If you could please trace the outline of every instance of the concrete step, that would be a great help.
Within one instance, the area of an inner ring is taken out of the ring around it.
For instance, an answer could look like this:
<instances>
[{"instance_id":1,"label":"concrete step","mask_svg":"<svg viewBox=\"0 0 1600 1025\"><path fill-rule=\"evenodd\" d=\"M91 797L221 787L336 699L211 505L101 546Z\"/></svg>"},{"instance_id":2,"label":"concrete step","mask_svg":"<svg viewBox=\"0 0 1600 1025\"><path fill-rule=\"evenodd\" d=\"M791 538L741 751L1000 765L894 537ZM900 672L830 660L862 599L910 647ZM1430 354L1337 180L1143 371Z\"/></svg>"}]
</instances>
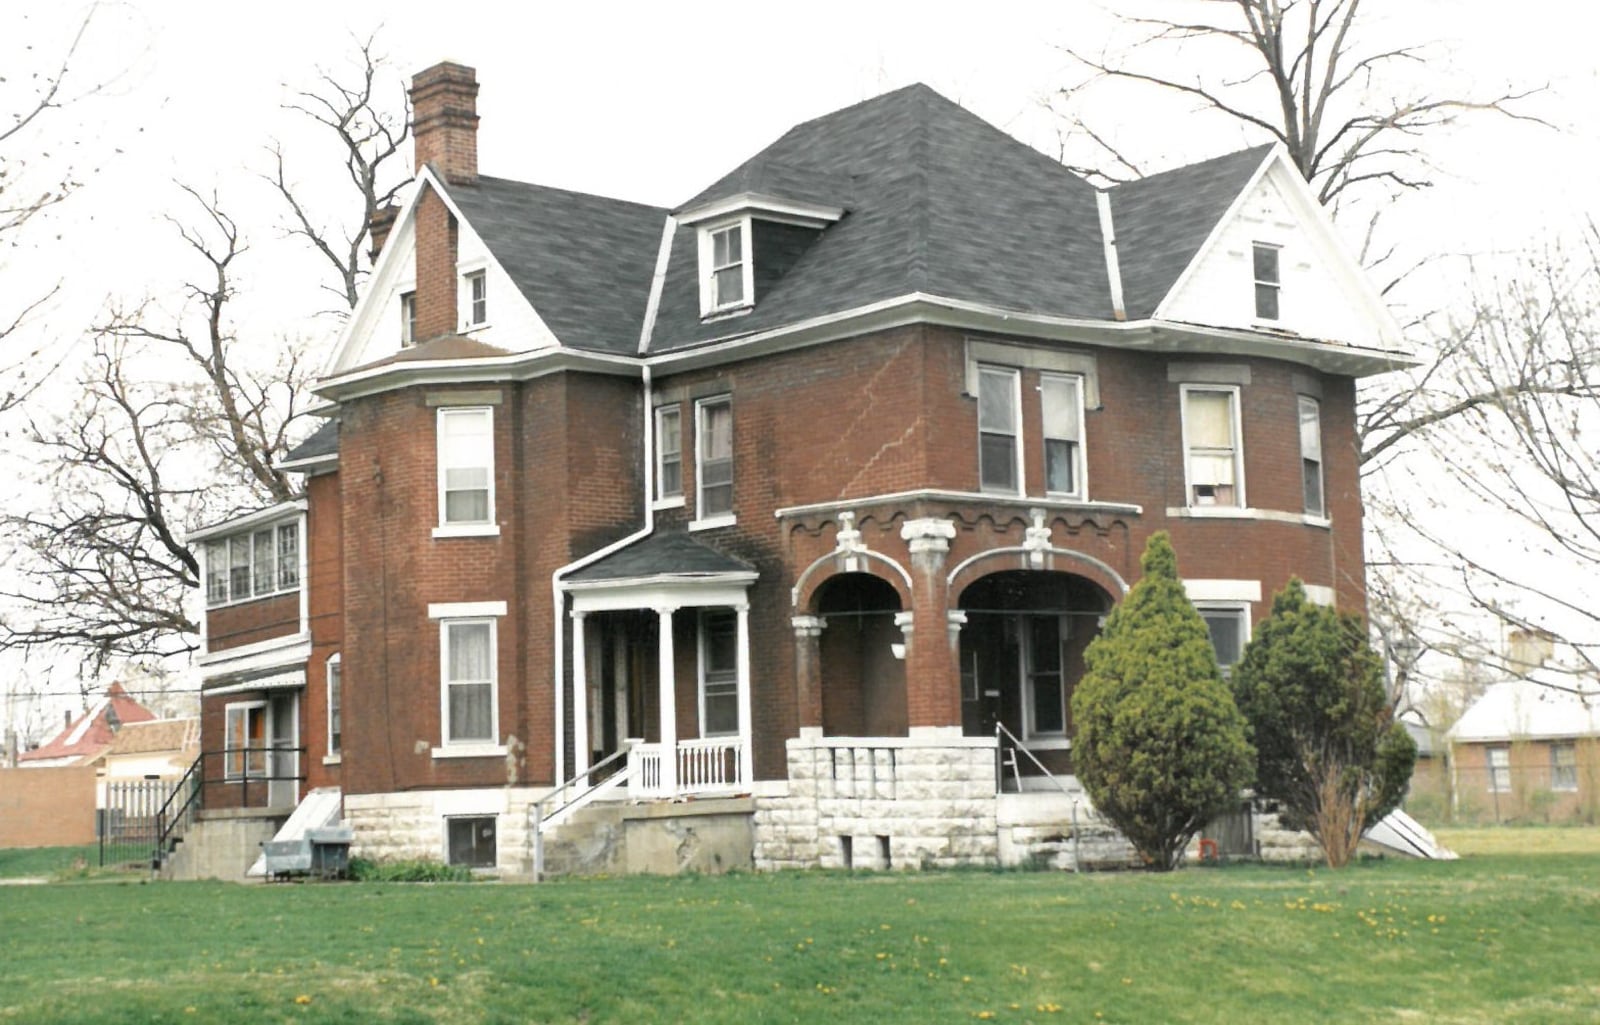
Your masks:
<instances>
[{"instance_id":1,"label":"concrete step","mask_svg":"<svg viewBox=\"0 0 1600 1025\"><path fill-rule=\"evenodd\" d=\"M578 810L557 826L546 828L543 835L544 876L617 874L623 870L623 805L615 802L596 802Z\"/></svg>"}]
</instances>

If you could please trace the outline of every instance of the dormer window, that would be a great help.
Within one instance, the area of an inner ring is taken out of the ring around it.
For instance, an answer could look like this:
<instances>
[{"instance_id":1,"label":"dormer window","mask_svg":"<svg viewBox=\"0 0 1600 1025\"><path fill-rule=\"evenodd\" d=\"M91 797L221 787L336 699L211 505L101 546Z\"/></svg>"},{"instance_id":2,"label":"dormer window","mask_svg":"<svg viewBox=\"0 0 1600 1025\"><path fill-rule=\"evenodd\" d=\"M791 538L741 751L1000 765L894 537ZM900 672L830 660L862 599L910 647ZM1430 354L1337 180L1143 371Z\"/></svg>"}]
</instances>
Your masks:
<instances>
[{"instance_id":1,"label":"dormer window","mask_svg":"<svg viewBox=\"0 0 1600 1025\"><path fill-rule=\"evenodd\" d=\"M416 343L416 291L409 291L401 294L399 298L400 311L401 347L408 347Z\"/></svg>"},{"instance_id":2,"label":"dormer window","mask_svg":"<svg viewBox=\"0 0 1600 1025\"><path fill-rule=\"evenodd\" d=\"M749 241L749 219L703 229L701 233L702 315L751 305L753 288Z\"/></svg>"},{"instance_id":3,"label":"dormer window","mask_svg":"<svg viewBox=\"0 0 1600 1025\"><path fill-rule=\"evenodd\" d=\"M470 273L465 276L465 289L467 301L467 310L466 327L475 327L487 324L487 292L486 273L482 270Z\"/></svg>"},{"instance_id":4,"label":"dormer window","mask_svg":"<svg viewBox=\"0 0 1600 1025\"><path fill-rule=\"evenodd\" d=\"M1253 266L1255 317L1261 320L1279 320L1281 282L1280 269L1280 248L1273 245L1258 242L1253 244Z\"/></svg>"}]
</instances>

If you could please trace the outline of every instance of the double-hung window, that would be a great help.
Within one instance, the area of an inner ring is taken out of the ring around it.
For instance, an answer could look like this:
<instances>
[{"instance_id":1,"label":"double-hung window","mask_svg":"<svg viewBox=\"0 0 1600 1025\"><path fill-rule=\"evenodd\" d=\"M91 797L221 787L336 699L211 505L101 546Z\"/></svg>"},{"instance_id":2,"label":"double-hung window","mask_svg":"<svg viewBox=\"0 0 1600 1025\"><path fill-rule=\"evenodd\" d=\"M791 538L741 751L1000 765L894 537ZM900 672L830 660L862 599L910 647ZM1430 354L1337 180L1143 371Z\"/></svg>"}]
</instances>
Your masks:
<instances>
[{"instance_id":1,"label":"double-hung window","mask_svg":"<svg viewBox=\"0 0 1600 1025\"><path fill-rule=\"evenodd\" d=\"M489 527L493 525L493 408L443 408L438 411L437 430L439 504L439 521L442 528L463 527Z\"/></svg>"},{"instance_id":2,"label":"double-hung window","mask_svg":"<svg viewBox=\"0 0 1600 1025\"><path fill-rule=\"evenodd\" d=\"M1558 792L1574 792L1578 790L1578 780L1575 743L1554 743L1550 746L1551 772L1550 790Z\"/></svg>"},{"instance_id":3,"label":"double-hung window","mask_svg":"<svg viewBox=\"0 0 1600 1025\"><path fill-rule=\"evenodd\" d=\"M1507 746L1485 747L1487 770L1488 791L1498 793L1509 792L1511 788L1510 750Z\"/></svg>"},{"instance_id":4,"label":"double-hung window","mask_svg":"<svg viewBox=\"0 0 1600 1025\"><path fill-rule=\"evenodd\" d=\"M1254 287L1254 306L1256 319L1264 320L1279 320L1281 283L1280 264L1280 249L1274 245L1257 242L1252 245L1252 256Z\"/></svg>"},{"instance_id":5,"label":"double-hung window","mask_svg":"<svg viewBox=\"0 0 1600 1025\"><path fill-rule=\"evenodd\" d=\"M727 608L702 611L700 619L700 712L701 737L736 735L739 729L737 683L737 627L736 614Z\"/></svg>"},{"instance_id":6,"label":"double-hung window","mask_svg":"<svg viewBox=\"0 0 1600 1025\"><path fill-rule=\"evenodd\" d=\"M1308 396L1298 396L1299 435L1305 512L1310 516L1326 517L1320 421L1320 404L1316 399Z\"/></svg>"},{"instance_id":7,"label":"double-hung window","mask_svg":"<svg viewBox=\"0 0 1600 1025\"><path fill-rule=\"evenodd\" d=\"M710 249L709 281L710 297L709 306L713 311L742 304L746 301L745 280L745 250L744 225L742 222L709 231Z\"/></svg>"},{"instance_id":8,"label":"double-hung window","mask_svg":"<svg viewBox=\"0 0 1600 1025\"><path fill-rule=\"evenodd\" d=\"M656 446L656 496L658 500L680 497L683 493L681 409L677 404L657 408L655 412Z\"/></svg>"},{"instance_id":9,"label":"double-hung window","mask_svg":"<svg viewBox=\"0 0 1600 1025\"><path fill-rule=\"evenodd\" d=\"M264 597L298 588L300 579L299 544L299 527L297 523L285 523L207 541L205 546L206 566L206 599L209 607Z\"/></svg>"},{"instance_id":10,"label":"double-hung window","mask_svg":"<svg viewBox=\"0 0 1600 1025\"><path fill-rule=\"evenodd\" d=\"M265 702L230 703L225 710L225 739L224 763L225 779L265 778L267 762L266 737L266 723L267 707Z\"/></svg>"},{"instance_id":11,"label":"double-hung window","mask_svg":"<svg viewBox=\"0 0 1600 1025\"><path fill-rule=\"evenodd\" d=\"M487 324L487 281L486 272L482 270L467 274L464 279L467 315L466 326L475 327Z\"/></svg>"},{"instance_id":12,"label":"double-hung window","mask_svg":"<svg viewBox=\"0 0 1600 1025\"><path fill-rule=\"evenodd\" d=\"M402 347L409 347L417 342L417 324L416 291L409 291L401 294L399 298L400 316L401 343Z\"/></svg>"},{"instance_id":13,"label":"double-hung window","mask_svg":"<svg viewBox=\"0 0 1600 1025\"><path fill-rule=\"evenodd\" d=\"M441 619L442 715L444 745L481 745L497 743L496 646L496 620L486 619Z\"/></svg>"},{"instance_id":14,"label":"double-hung window","mask_svg":"<svg viewBox=\"0 0 1600 1025\"><path fill-rule=\"evenodd\" d=\"M978 379L979 480L981 490L1017 494L1021 489L1021 441L1019 432L1020 386L1020 372L1014 368L979 366Z\"/></svg>"},{"instance_id":15,"label":"double-hung window","mask_svg":"<svg viewBox=\"0 0 1600 1025\"><path fill-rule=\"evenodd\" d=\"M1249 621L1247 609L1242 605L1209 605L1196 608L1207 627L1219 667L1224 676L1230 676L1234 667L1240 660L1249 637Z\"/></svg>"},{"instance_id":16,"label":"double-hung window","mask_svg":"<svg viewBox=\"0 0 1600 1025\"><path fill-rule=\"evenodd\" d=\"M340 756L342 749L342 662L339 654L333 654L328 660L326 666L327 714L328 735L327 742L327 753L330 758Z\"/></svg>"},{"instance_id":17,"label":"double-hung window","mask_svg":"<svg viewBox=\"0 0 1600 1025\"><path fill-rule=\"evenodd\" d=\"M733 423L730 397L701 400L697 403L696 474L697 494L696 515L699 520L731 516L733 512Z\"/></svg>"},{"instance_id":18,"label":"double-hung window","mask_svg":"<svg viewBox=\"0 0 1600 1025\"><path fill-rule=\"evenodd\" d=\"M1079 376L1045 373L1040 376L1040 385L1045 461L1046 491L1053 495L1080 497L1084 494L1083 455L1081 442L1083 431L1083 380Z\"/></svg>"},{"instance_id":19,"label":"double-hung window","mask_svg":"<svg viewBox=\"0 0 1600 1025\"><path fill-rule=\"evenodd\" d=\"M1187 482L1187 501L1190 506L1243 506L1243 481L1238 398L1238 388L1183 385L1181 391Z\"/></svg>"}]
</instances>

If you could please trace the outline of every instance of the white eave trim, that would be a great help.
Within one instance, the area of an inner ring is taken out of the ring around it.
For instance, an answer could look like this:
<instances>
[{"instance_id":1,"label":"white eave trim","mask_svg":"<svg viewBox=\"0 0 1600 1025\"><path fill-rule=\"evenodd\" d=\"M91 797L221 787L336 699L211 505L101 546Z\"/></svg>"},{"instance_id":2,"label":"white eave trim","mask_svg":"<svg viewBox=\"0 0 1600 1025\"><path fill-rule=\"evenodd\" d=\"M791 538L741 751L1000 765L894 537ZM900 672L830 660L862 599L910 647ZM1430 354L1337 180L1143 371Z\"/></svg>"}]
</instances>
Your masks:
<instances>
[{"instance_id":1,"label":"white eave trim","mask_svg":"<svg viewBox=\"0 0 1600 1025\"><path fill-rule=\"evenodd\" d=\"M762 193L745 192L722 199L715 200L687 209L676 215L678 222L687 225L694 225L727 216L748 215L764 220L772 220L812 227L824 227L841 219L846 211L840 207L786 199Z\"/></svg>"},{"instance_id":2,"label":"white eave trim","mask_svg":"<svg viewBox=\"0 0 1600 1025\"><path fill-rule=\"evenodd\" d=\"M185 544L191 544L215 537L228 535L302 513L307 509L307 502L303 498L288 501L194 530L184 536Z\"/></svg>"},{"instance_id":3,"label":"white eave trim","mask_svg":"<svg viewBox=\"0 0 1600 1025\"><path fill-rule=\"evenodd\" d=\"M274 469L293 472L308 472L323 466L338 466L338 454L336 452L293 460L283 460L273 464Z\"/></svg>"},{"instance_id":4,"label":"white eave trim","mask_svg":"<svg viewBox=\"0 0 1600 1025\"><path fill-rule=\"evenodd\" d=\"M640 364L637 356L600 353L562 347L523 353L458 359L397 361L350 372L318 382L314 390L319 397L338 402L403 386L519 380L527 380L562 371L582 371L632 377L640 373Z\"/></svg>"},{"instance_id":5,"label":"white eave trim","mask_svg":"<svg viewBox=\"0 0 1600 1025\"><path fill-rule=\"evenodd\" d=\"M302 663L310 656L312 647L310 635L302 632L221 651L203 653L196 656L194 662L202 671L203 677L208 679L271 668L278 665L288 666L297 663Z\"/></svg>"},{"instance_id":6,"label":"white eave trim","mask_svg":"<svg viewBox=\"0 0 1600 1025\"><path fill-rule=\"evenodd\" d=\"M665 573L642 576L589 581L562 581L563 590L574 592L668 587L675 588L721 587L730 585L744 587L758 579L759 574L753 570L721 573Z\"/></svg>"},{"instance_id":7,"label":"white eave trim","mask_svg":"<svg viewBox=\"0 0 1600 1025\"><path fill-rule=\"evenodd\" d=\"M306 674L303 668L298 668L279 673L272 674L214 688L202 689L201 696L207 698L264 690L299 689L306 686Z\"/></svg>"}]
</instances>

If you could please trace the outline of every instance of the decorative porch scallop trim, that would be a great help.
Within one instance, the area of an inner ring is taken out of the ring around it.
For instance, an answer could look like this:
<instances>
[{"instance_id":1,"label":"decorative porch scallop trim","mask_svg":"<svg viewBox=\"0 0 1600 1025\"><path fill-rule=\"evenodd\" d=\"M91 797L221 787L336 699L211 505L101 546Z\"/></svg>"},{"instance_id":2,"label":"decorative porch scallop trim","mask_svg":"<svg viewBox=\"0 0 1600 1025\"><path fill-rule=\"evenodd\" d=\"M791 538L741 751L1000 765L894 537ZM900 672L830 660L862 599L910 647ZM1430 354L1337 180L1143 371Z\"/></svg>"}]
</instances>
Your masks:
<instances>
[{"instance_id":1,"label":"decorative porch scallop trim","mask_svg":"<svg viewBox=\"0 0 1600 1025\"><path fill-rule=\"evenodd\" d=\"M838 514L839 525L835 549L817 558L801 573L791 591L791 606L798 609L801 594L806 593L807 581L818 568L829 562L842 560L845 568L839 572L862 572L859 560L868 559L881 563L896 572L903 583L908 596L914 588L912 576L906 568L890 556L869 549L862 540L860 532L855 527L855 513L841 510Z\"/></svg>"},{"instance_id":2,"label":"decorative porch scallop trim","mask_svg":"<svg viewBox=\"0 0 1600 1025\"><path fill-rule=\"evenodd\" d=\"M1098 559L1080 552L1052 547L1042 548L1038 547L1015 546L993 549L970 556L951 570L947 577L947 586L953 586L959 575L970 566L985 559L1010 554L1030 556L1035 552L1041 552L1054 556L1058 556L1090 565L1109 577L1119 588L1121 594L1126 595L1130 588L1124 579L1109 565Z\"/></svg>"}]
</instances>

